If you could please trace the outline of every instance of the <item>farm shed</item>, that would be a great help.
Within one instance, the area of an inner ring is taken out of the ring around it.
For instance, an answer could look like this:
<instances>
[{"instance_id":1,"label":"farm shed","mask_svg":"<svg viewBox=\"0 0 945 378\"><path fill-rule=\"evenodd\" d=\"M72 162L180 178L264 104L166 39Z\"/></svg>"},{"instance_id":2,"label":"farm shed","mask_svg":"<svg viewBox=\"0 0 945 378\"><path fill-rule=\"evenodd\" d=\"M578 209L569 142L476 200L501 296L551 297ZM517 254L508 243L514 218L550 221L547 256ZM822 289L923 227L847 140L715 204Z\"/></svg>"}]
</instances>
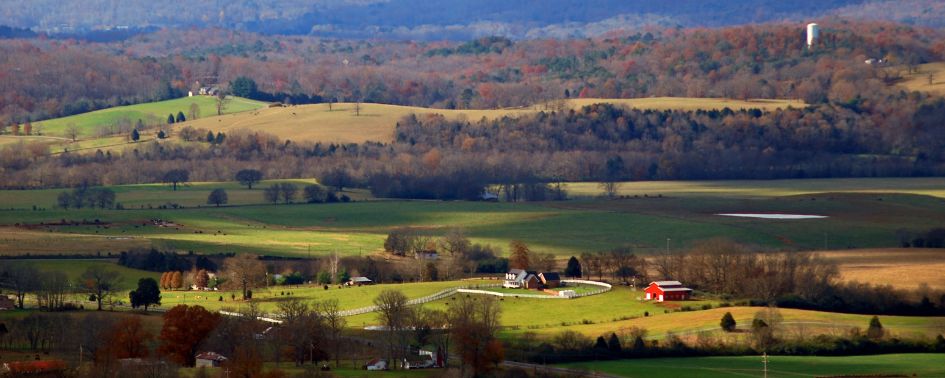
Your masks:
<instances>
[{"instance_id":1,"label":"farm shed","mask_svg":"<svg viewBox=\"0 0 945 378\"><path fill-rule=\"evenodd\" d=\"M541 272L538 276L541 280L545 288L558 288L560 285L560 277L559 273L555 272Z\"/></svg>"},{"instance_id":2,"label":"farm shed","mask_svg":"<svg viewBox=\"0 0 945 378\"><path fill-rule=\"evenodd\" d=\"M346 285L350 286L354 286L371 285L375 283L367 277L352 277L346 284Z\"/></svg>"},{"instance_id":3,"label":"farm shed","mask_svg":"<svg viewBox=\"0 0 945 378\"><path fill-rule=\"evenodd\" d=\"M653 281L645 290L645 299L650 300L657 300L658 302L678 300L687 300L691 297L692 289L684 287L680 281Z\"/></svg>"},{"instance_id":4,"label":"farm shed","mask_svg":"<svg viewBox=\"0 0 945 378\"><path fill-rule=\"evenodd\" d=\"M383 359L379 359L375 358L364 365L364 369L370 371L387 370L387 361Z\"/></svg>"},{"instance_id":5,"label":"farm shed","mask_svg":"<svg viewBox=\"0 0 945 378\"><path fill-rule=\"evenodd\" d=\"M221 355L214 352L205 352L203 353L197 354L195 358L196 362L195 367L199 368L202 367L219 367L229 359Z\"/></svg>"}]
</instances>

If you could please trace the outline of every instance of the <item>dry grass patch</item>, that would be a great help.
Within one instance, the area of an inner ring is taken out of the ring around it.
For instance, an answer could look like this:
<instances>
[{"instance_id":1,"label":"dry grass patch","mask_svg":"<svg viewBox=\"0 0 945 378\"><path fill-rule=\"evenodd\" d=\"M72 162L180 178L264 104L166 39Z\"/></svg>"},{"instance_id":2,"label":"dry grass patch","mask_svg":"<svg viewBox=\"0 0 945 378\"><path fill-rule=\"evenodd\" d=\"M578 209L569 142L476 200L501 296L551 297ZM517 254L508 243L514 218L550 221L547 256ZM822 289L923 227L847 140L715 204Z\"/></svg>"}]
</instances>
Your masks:
<instances>
[{"instance_id":1,"label":"dry grass patch","mask_svg":"<svg viewBox=\"0 0 945 378\"><path fill-rule=\"evenodd\" d=\"M842 279L848 281L855 281L876 284L889 284L902 289L914 289L924 283L935 289L945 289L945 250L939 249L915 249L890 248L886 249L865 249L821 252L821 255L838 263Z\"/></svg>"},{"instance_id":2,"label":"dry grass patch","mask_svg":"<svg viewBox=\"0 0 945 378\"><path fill-rule=\"evenodd\" d=\"M551 111L558 107L565 109L574 109L597 103L608 103L632 108L662 110L690 110L730 108L735 109L759 108L769 110L790 107L804 107L804 102L792 100L740 100L705 98L644 98L640 99L574 99L555 104L550 103L518 108L454 110L367 103L360 104L360 114L355 113L355 103L334 103L329 111L329 104L320 104L267 108L217 117L210 117L175 125L176 130L186 125L226 133L241 129L271 133L279 137L299 141L316 141L342 143L373 141L388 142L392 140L395 125L402 117L412 114L439 114L451 119L475 121L485 118L494 119L509 116L514 117L532 114L542 111Z\"/></svg>"},{"instance_id":3,"label":"dry grass patch","mask_svg":"<svg viewBox=\"0 0 945 378\"><path fill-rule=\"evenodd\" d=\"M910 91L919 91L937 95L945 95L945 62L937 62L920 65L916 73L907 74L899 85ZM932 84L929 83L929 75L932 75Z\"/></svg>"}]
</instances>

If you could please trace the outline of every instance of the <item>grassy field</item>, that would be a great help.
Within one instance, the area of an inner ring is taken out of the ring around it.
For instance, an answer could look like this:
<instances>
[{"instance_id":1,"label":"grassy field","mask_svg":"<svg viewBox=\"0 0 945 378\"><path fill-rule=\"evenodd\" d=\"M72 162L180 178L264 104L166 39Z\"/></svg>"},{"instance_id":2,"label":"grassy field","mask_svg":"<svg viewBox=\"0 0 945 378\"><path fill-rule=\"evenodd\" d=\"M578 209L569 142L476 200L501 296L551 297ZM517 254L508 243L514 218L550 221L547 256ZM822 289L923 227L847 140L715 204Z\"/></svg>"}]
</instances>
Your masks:
<instances>
[{"instance_id":1,"label":"grassy field","mask_svg":"<svg viewBox=\"0 0 945 378\"><path fill-rule=\"evenodd\" d=\"M69 125L77 126L80 135L84 138L93 136L100 127L110 127L123 120L133 123L140 119L146 122L150 119L162 124L166 121L168 114L182 112L187 115L191 104L197 104L200 108L200 113L202 117L216 116L215 98L207 96L194 96L156 102L111 108L65 117L38 122L34 122L34 129L39 128L44 135L57 136L61 137L65 136ZM237 113L262 108L265 103L237 97L231 97L224 113Z\"/></svg>"},{"instance_id":2,"label":"grassy field","mask_svg":"<svg viewBox=\"0 0 945 378\"><path fill-rule=\"evenodd\" d=\"M838 262L842 279L849 281L888 283L898 288L913 290L922 284L928 284L931 289L945 290L945 250L939 249L890 249L871 249L819 252L822 256Z\"/></svg>"},{"instance_id":3,"label":"grassy field","mask_svg":"<svg viewBox=\"0 0 945 378\"><path fill-rule=\"evenodd\" d=\"M266 312L276 312L279 303L292 298L297 298L307 301L322 301L330 299L338 300L340 308L344 310L373 306L373 301L383 290L395 290L400 291L410 299L418 298L434 294L447 289L475 284L480 281L441 281L437 282L411 283L407 284L384 284L356 287L344 287L330 286L327 291L321 285L283 286L276 286L254 290L253 300L260 304L260 309ZM238 310L247 303L239 300L234 301L231 296L236 294L238 299L238 293L229 291L213 292L198 292L170 291L163 294L162 306L169 307L179 304L198 304L211 310L230 309ZM220 295L224 300L220 301Z\"/></svg>"},{"instance_id":4,"label":"grassy field","mask_svg":"<svg viewBox=\"0 0 945 378\"><path fill-rule=\"evenodd\" d=\"M670 332L684 337L693 336L701 332L720 334L719 322L724 313L731 312L741 327L747 327L761 307L730 307L720 308L718 300L697 298L691 301L657 303L650 301L642 301L643 293L626 287L615 287L612 291L602 294L569 300L501 297L503 334L509 336L526 333L533 333L542 337L549 337L566 330L572 330L593 337L615 333L626 337L634 326L648 330L650 337L661 338ZM855 326L864 330L872 316L789 309L779 309L785 321L781 324L784 331L793 334L798 332L835 334L847 332ZM885 328L892 334L906 336L932 336L945 332L945 317L919 317L885 316L880 318ZM348 318L349 326L378 325L377 314L365 314ZM423 305L429 308L446 310L455 298L449 298ZM679 311L684 305L695 311ZM704 304L713 308L702 311Z\"/></svg>"},{"instance_id":5,"label":"grassy field","mask_svg":"<svg viewBox=\"0 0 945 378\"><path fill-rule=\"evenodd\" d=\"M333 104L331 111L328 104L304 105L281 108L270 108L219 117L204 118L182 124L176 127L190 125L215 131L228 132L239 129L263 131L274 134L282 138L296 140L314 140L326 142L341 142L392 141L394 127L402 117L412 114L440 114L448 118L475 121L485 118L492 119L508 116L519 116L552 109L545 104L521 108L486 110L449 110L367 103L361 104L360 116L354 113L355 104L348 103ZM578 108L596 103L610 103L633 108L664 110L674 109L687 110L733 108L760 108L769 110L791 106L803 107L804 103L791 100L756 100L744 101L725 99L684 98L644 98L640 99L576 99L565 101L565 108Z\"/></svg>"},{"instance_id":6,"label":"grassy field","mask_svg":"<svg viewBox=\"0 0 945 378\"><path fill-rule=\"evenodd\" d=\"M647 329L651 337L660 338L670 333L682 336L694 336L700 332L721 333L719 326L720 319L727 311L732 313L740 328L749 327L757 312L763 309L758 307L737 307L715 308L707 310L673 312L666 314L661 313L668 306L681 306L680 302L664 304L646 304L663 307L654 316L612 321L603 321L592 324L577 324L533 330L531 332L551 334L568 329L594 337L612 332L622 335L628 335L632 327ZM781 326L789 335L804 332L808 335L823 333L830 334L842 334L855 327L865 330L872 316L791 309L779 309L784 320ZM895 335L932 337L945 332L945 317L880 316L881 321L885 329ZM697 306L699 302L685 302L686 305ZM515 332L525 332L529 329L520 329Z\"/></svg>"},{"instance_id":7,"label":"grassy field","mask_svg":"<svg viewBox=\"0 0 945 378\"><path fill-rule=\"evenodd\" d=\"M42 271L59 271L65 273L72 282L77 281L83 272L91 266L100 266L112 271L120 273L119 288L125 290L129 290L135 288L140 278L153 278L157 281L160 277L160 273L151 272L124 267L117 264L114 259L107 259L95 260L85 259L81 260L75 259L58 259L54 260L45 259L41 260L2 260L2 264L10 264L14 266L26 264L32 264ZM127 297L122 294L122 298Z\"/></svg>"},{"instance_id":8,"label":"grassy field","mask_svg":"<svg viewBox=\"0 0 945 378\"><path fill-rule=\"evenodd\" d=\"M852 180L790 180L742 182L728 186L715 182L679 183L636 183L625 186L622 191L647 194L620 200L583 199L561 202L535 203L492 203L416 201L373 201L365 191L345 192L359 202L331 204L262 205L262 190L244 190L234 183L195 183L175 192L165 185L114 186L126 210L64 210L52 208L61 190L0 191L0 254L118 252L133 246L165 248L202 253L230 251L280 255L323 255L333 250L349 255L379 253L386 234L393 228L408 226L421 228L436 236L453 227L462 227L474 241L505 247L511 240L522 239L536 251L553 253L561 257L626 245L645 255L668 247L672 250L689 247L693 242L723 236L740 242L778 249L815 249L888 248L897 246L896 229L924 230L945 224L945 200L940 198L943 179L860 179ZM731 212L778 212L825 215L829 218L805 220L762 220L716 216ZM227 188L233 206L213 208L203 204L211 189L219 187ZM92 221L98 219L106 225L52 225L47 223ZM176 224L172 227L159 227L150 222L157 218ZM183 209L157 209L168 202L188 207ZM572 184L578 194L594 184ZM889 194L898 182L902 192L918 194Z\"/></svg>"},{"instance_id":9,"label":"grassy field","mask_svg":"<svg viewBox=\"0 0 945 378\"><path fill-rule=\"evenodd\" d=\"M945 95L945 62L937 62L920 65L915 73L906 74L903 81L900 82L899 85L910 91L917 91L926 92L937 95ZM929 83L929 75L932 75L932 84Z\"/></svg>"},{"instance_id":10,"label":"grassy field","mask_svg":"<svg viewBox=\"0 0 945 378\"><path fill-rule=\"evenodd\" d=\"M772 378L785 377L860 376L898 376L945 377L945 354L887 354L889 355L832 357L808 356L769 356L768 371L767 376ZM738 356L736 357L706 357L643 359L577 363L561 365L565 367L596 371L628 378L643 377L698 377L702 378L729 377L760 377L764 375L761 356Z\"/></svg>"}]
</instances>

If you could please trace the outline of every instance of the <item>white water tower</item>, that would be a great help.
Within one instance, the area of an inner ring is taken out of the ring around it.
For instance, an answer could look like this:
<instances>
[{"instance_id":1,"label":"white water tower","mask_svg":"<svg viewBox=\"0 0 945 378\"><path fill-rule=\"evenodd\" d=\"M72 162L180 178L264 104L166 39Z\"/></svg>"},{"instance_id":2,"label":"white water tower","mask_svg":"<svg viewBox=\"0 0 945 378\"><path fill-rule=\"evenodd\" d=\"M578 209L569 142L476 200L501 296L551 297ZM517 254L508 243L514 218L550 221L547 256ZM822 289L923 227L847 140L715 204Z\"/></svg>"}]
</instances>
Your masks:
<instances>
[{"instance_id":1,"label":"white water tower","mask_svg":"<svg viewBox=\"0 0 945 378\"><path fill-rule=\"evenodd\" d=\"M812 48L815 43L816 43L820 36L820 28L818 24L814 23L807 24L807 44L808 48Z\"/></svg>"}]
</instances>

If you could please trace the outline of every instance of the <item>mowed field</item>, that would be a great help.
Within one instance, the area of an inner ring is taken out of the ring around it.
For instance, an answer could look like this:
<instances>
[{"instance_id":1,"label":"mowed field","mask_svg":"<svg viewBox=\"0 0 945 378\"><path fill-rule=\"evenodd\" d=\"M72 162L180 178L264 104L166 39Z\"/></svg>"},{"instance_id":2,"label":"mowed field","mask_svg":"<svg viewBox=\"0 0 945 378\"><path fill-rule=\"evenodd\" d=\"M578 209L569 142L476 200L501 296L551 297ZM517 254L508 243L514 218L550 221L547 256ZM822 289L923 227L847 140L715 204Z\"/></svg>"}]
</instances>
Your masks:
<instances>
[{"instance_id":1,"label":"mowed field","mask_svg":"<svg viewBox=\"0 0 945 378\"><path fill-rule=\"evenodd\" d=\"M113 187L126 210L55 209L55 198L62 190L0 191L0 254L119 252L134 246L208 253L231 252L303 256L310 252L316 256L335 251L348 255L381 253L383 241L390 229L407 226L417 227L436 237L455 227L463 228L474 242L492 244L504 249L511 240L524 240L534 251L555 253L560 258L627 245L643 256L663 249L680 250L700 240L723 237L768 249L799 250L843 250L857 248L889 248L898 247L897 229L922 231L945 224L945 200L936 196L944 179L861 179L853 180L793 180L740 182L742 190L719 188L718 183L633 183L645 187L643 196L614 200L588 198L561 202L529 203L498 203L376 200L363 190L345 192L357 203L272 205L264 203L261 189L246 190L233 183L196 183L175 192L165 185L138 185ZM726 217L715 214L741 212L819 214L828 218L800 220L766 220ZM227 188L233 206L211 207L205 204L207 195L216 187ZM904 194L878 193L898 184ZM180 204L182 209L158 209L163 204ZM595 184L571 184L582 188ZM840 192L819 190L831 190L834 183Z\"/></svg>"},{"instance_id":2,"label":"mowed field","mask_svg":"<svg viewBox=\"0 0 945 378\"><path fill-rule=\"evenodd\" d=\"M168 114L172 114L176 116L179 111L188 114L191 104L198 104L201 117L209 117L216 116L216 101L214 97L206 96L194 96L156 102L109 108L71 116L36 122L34 124L34 130L40 130L45 135L52 136L65 137L69 126L74 125L79 131L80 137L87 138L93 136L100 127L111 127L122 121L126 121L133 125L139 118L148 123L156 122L162 124L166 122ZM230 97L224 113L237 113L256 109L266 106L262 102L236 97Z\"/></svg>"},{"instance_id":3,"label":"mowed field","mask_svg":"<svg viewBox=\"0 0 945 378\"><path fill-rule=\"evenodd\" d=\"M355 114L355 103L338 103L329 108L329 104L322 104L269 108L218 117L204 118L174 126L179 128L189 125L214 131L230 132L241 129L267 132L283 138L298 141L316 141L342 143L371 141L388 142L392 140L395 126L400 119L412 113L421 117L427 114L439 114L450 119L462 119L474 122L484 118L493 119L509 116L513 117L531 114L541 111L551 111L552 107L547 104L518 108L487 110L453 110L366 103L360 104L360 115ZM564 101L563 106L567 109L574 109L597 103L608 103L631 108L662 110L690 110L731 108L736 109L758 108L768 110L790 107L803 107L805 103L792 100L751 100L745 101L726 99L688 98L643 98L639 99L576 99Z\"/></svg>"},{"instance_id":4,"label":"mowed field","mask_svg":"<svg viewBox=\"0 0 945 378\"><path fill-rule=\"evenodd\" d=\"M812 356L769 356L767 377L776 378L784 377L867 376L891 376L945 377L945 354L888 354L886 355L830 357ZM641 359L610 361L600 361L566 364L560 365L564 367L595 371L628 378L647 377L657 378L682 377L718 378L741 377L761 377L765 375L761 356L726 356L722 357L704 357Z\"/></svg>"},{"instance_id":5,"label":"mowed field","mask_svg":"<svg viewBox=\"0 0 945 378\"><path fill-rule=\"evenodd\" d=\"M925 92L937 95L945 95L945 62L937 62L920 65L915 73L906 74L904 80L899 83L899 85L910 91L916 91ZM929 78L932 74L932 81L930 85Z\"/></svg>"}]
</instances>

